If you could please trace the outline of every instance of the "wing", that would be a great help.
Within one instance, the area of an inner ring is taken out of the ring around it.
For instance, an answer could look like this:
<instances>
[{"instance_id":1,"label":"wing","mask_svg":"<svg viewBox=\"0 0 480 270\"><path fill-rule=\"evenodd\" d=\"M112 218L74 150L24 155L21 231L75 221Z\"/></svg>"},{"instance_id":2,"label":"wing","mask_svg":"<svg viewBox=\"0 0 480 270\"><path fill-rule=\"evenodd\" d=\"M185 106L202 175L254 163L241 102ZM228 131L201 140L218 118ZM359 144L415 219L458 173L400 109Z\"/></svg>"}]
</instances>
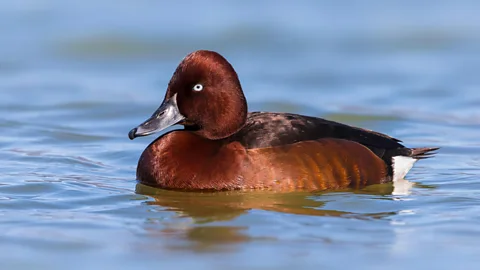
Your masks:
<instances>
[{"instance_id":1,"label":"wing","mask_svg":"<svg viewBox=\"0 0 480 270\"><path fill-rule=\"evenodd\" d=\"M378 154L383 151L393 149L405 148L398 139L393 138L384 134L323 119L295 114L283 113L253 112L248 114L247 122L245 126L234 138L239 141L248 149L272 147L291 144L301 141L314 140L322 138L335 138L344 139L357 142L368 147Z\"/></svg>"}]
</instances>

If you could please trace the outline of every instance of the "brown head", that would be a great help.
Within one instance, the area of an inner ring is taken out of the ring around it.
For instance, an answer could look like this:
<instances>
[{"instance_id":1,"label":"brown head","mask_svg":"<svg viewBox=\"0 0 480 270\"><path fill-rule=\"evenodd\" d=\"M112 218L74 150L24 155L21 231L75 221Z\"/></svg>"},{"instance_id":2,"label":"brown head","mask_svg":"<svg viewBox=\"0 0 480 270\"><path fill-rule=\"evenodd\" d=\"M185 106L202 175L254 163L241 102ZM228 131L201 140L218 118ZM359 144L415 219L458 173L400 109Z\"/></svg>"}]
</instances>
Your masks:
<instances>
[{"instance_id":1,"label":"brown head","mask_svg":"<svg viewBox=\"0 0 480 270\"><path fill-rule=\"evenodd\" d=\"M213 140L226 138L240 130L245 124L247 113L247 104L237 74L228 61L219 54L212 51L200 50L187 55L179 65L170 80L165 97L161 105L149 119L129 132L129 138L133 139L136 137L149 135L176 124L182 124L187 129L192 130L202 137Z\"/></svg>"}]
</instances>

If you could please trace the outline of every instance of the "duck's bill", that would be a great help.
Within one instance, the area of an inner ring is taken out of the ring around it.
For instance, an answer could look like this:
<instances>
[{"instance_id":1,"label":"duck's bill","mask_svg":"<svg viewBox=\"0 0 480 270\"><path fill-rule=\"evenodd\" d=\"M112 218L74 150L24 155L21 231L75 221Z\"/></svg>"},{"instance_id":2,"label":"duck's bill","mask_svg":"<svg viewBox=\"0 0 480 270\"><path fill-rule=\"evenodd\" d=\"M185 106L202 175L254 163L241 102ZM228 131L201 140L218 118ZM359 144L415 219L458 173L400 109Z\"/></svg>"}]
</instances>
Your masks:
<instances>
[{"instance_id":1,"label":"duck's bill","mask_svg":"<svg viewBox=\"0 0 480 270\"><path fill-rule=\"evenodd\" d=\"M146 136L158 132L178 123L184 120L185 118L180 112L177 107L176 94L169 99L164 101L151 117L141 124L129 132L129 138L132 140L137 137Z\"/></svg>"}]
</instances>

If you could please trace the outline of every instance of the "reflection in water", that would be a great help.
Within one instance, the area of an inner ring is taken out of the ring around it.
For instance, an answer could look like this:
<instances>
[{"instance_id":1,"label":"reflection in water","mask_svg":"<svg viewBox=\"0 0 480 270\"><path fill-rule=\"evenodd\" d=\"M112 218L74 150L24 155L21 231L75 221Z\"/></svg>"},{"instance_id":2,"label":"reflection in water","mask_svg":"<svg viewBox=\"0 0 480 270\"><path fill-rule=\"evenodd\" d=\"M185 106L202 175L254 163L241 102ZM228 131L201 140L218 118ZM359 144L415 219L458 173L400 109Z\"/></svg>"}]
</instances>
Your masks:
<instances>
[{"instance_id":1,"label":"reflection in water","mask_svg":"<svg viewBox=\"0 0 480 270\"><path fill-rule=\"evenodd\" d=\"M233 219L252 209L272 211L293 214L315 216L330 216L356 218L362 218L362 215L350 212L322 209L325 203L321 195L327 192L307 193L309 192L279 193L260 191L247 192L243 191L213 192L185 192L166 190L149 187L141 184L137 184L135 193L152 196L155 200L146 203L161 206L168 210L177 212L181 216L194 218L196 224L206 223L216 221L224 221ZM351 192L355 194L384 195L408 195L413 184L405 179L394 184L390 184L372 185L360 190L343 190L334 192Z\"/></svg>"},{"instance_id":2,"label":"reflection in water","mask_svg":"<svg viewBox=\"0 0 480 270\"><path fill-rule=\"evenodd\" d=\"M395 181L393 184L393 188L392 195L409 195L411 192L412 187L416 184L405 179L401 179L403 180Z\"/></svg>"},{"instance_id":3,"label":"reflection in water","mask_svg":"<svg viewBox=\"0 0 480 270\"><path fill-rule=\"evenodd\" d=\"M163 241L167 243L166 247L170 250L188 250L196 252L225 252L234 251L237 244L239 244L255 240L265 239L267 238L249 236L246 232L247 227L229 226L202 226L204 225L185 228L170 228L165 230L157 231L150 229L149 232L150 236L160 234L162 240L166 240L166 236L172 241Z\"/></svg>"},{"instance_id":4,"label":"reflection in water","mask_svg":"<svg viewBox=\"0 0 480 270\"><path fill-rule=\"evenodd\" d=\"M393 184L373 185L361 190L348 190L325 193L309 193L305 192L289 193L278 193L258 191L252 192L231 191L227 192L185 192L157 189L140 184L136 185L136 193L150 196L155 200L145 202L150 205L158 205L165 211L175 213L175 222L160 220L161 226L150 226L157 221L149 220L146 224L148 235L161 237L163 243L167 242L166 247L171 250L189 250L197 252L210 252L229 251L237 244L256 240L275 241L275 237L268 237L264 236L256 237L246 232L249 228L245 226L234 225L230 226L225 224L247 214L250 210L262 210L304 216L333 217L360 220L380 220L396 215L398 211L378 212L362 212L362 208L357 212L326 209L326 204L333 199L331 195L360 196L364 195L389 200L395 200L392 194L396 192ZM397 194L407 194L409 189L397 190ZM409 182L405 180L405 187Z\"/></svg>"},{"instance_id":5,"label":"reflection in water","mask_svg":"<svg viewBox=\"0 0 480 270\"><path fill-rule=\"evenodd\" d=\"M321 193L308 193L304 192L286 193L279 193L259 191L246 192L242 191L214 192L184 192L158 189L146 186L138 183L136 187L136 192L140 194L152 196L155 201L148 202L148 204L163 206L166 210L177 212L180 216L193 218L197 224L206 223L217 221L224 221L233 219L253 209L272 211L293 214L315 216L335 216L340 217L344 216L362 218L354 213L333 210L321 209L326 204L321 199ZM384 195L391 194L393 189L392 185L375 185L377 186L354 192L358 194L369 194Z\"/></svg>"}]
</instances>

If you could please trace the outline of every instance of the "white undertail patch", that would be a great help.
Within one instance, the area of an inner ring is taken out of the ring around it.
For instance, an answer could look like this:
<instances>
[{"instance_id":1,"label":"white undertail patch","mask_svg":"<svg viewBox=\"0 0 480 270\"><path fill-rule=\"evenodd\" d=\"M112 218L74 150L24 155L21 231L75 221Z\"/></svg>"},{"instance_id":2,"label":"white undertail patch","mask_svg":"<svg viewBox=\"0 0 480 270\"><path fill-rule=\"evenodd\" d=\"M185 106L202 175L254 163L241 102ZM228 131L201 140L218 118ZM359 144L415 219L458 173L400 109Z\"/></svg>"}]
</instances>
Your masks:
<instances>
[{"instance_id":1,"label":"white undertail patch","mask_svg":"<svg viewBox=\"0 0 480 270\"><path fill-rule=\"evenodd\" d=\"M395 156L392 158L393 176L393 180L394 182L403 179L413 166L417 159L411 157L403 156Z\"/></svg>"}]
</instances>

